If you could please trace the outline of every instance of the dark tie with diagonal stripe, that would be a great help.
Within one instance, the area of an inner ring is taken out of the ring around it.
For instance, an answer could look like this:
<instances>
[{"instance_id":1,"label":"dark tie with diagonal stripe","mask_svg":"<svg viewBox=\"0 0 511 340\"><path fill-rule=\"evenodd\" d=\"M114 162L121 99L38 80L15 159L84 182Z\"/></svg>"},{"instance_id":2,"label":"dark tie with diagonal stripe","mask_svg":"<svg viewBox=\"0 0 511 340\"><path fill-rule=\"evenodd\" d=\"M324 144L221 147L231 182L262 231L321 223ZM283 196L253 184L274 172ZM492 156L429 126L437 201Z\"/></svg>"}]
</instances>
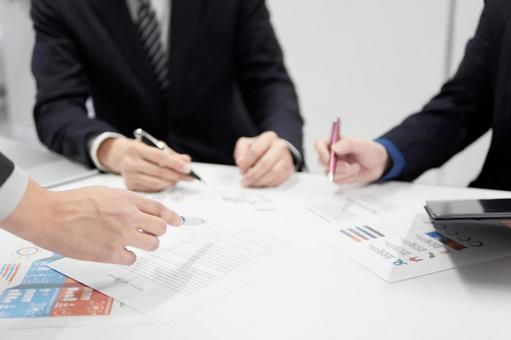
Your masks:
<instances>
[{"instance_id":1,"label":"dark tie with diagonal stripe","mask_svg":"<svg viewBox=\"0 0 511 340\"><path fill-rule=\"evenodd\" d=\"M169 83L168 56L162 45L161 38L161 29L156 16L155 12L152 7L149 0L140 0L140 6L138 10L138 20L137 24L142 44L153 70L154 74L162 92L166 96L168 95Z\"/></svg>"}]
</instances>

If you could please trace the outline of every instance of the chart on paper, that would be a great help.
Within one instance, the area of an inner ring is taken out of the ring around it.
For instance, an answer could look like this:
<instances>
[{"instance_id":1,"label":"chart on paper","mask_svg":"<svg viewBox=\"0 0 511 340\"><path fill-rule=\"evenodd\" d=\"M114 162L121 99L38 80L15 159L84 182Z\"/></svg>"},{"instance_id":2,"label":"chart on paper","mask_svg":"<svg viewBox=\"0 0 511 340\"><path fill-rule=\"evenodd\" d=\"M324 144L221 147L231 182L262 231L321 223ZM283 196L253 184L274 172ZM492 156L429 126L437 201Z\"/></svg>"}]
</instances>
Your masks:
<instances>
[{"instance_id":1,"label":"chart on paper","mask_svg":"<svg viewBox=\"0 0 511 340\"><path fill-rule=\"evenodd\" d=\"M22 324L24 328L36 328L57 327L61 325L71 326L87 326L91 325L114 324L150 323L151 320L129 308L124 306L105 295L65 276L47 267L51 263L62 258L60 255L52 253L31 244L5 232L0 232L0 328L15 328Z\"/></svg>"},{"instance_id":2,"label":"chart on paper","mask_svg":"<svg viewBox=\"0 0 511 340\"><path fill-rule=\"evenodd\" d=\"M390 215L369 219L360 219L338 224L332 231L336 236L331 237L331 241L338 245L341 251L366 268L388 282L395 282L467 265L493 260L511 255L511 231L508 226L499 221L455 221L432 224L426 213L418 213L401 216Z\"/></svg>"}]
</instances>

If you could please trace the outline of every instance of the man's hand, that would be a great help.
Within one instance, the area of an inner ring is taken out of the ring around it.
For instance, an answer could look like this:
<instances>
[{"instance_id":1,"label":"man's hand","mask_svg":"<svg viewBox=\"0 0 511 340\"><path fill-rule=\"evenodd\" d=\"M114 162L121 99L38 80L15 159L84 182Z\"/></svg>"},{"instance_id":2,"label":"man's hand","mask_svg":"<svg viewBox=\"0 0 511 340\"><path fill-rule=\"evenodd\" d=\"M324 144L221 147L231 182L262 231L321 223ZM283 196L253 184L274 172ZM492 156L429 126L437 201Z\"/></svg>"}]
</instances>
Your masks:
<instances>
[{"instance_id":1,"label":"man's hand","mask_svg":"<svg viewBox=\"0 0 511 340\"><path fill-rule=\"evenodd\" d=\"M121 174L125 182L128 189L137 191L148 192L154 192L161 191L170 187L174 187L179 181L191 181L194 179L189 176L191 159L190 156L175 153L172 149L168 148L163 151L145 144L139 141L123 138L111 138L104 141L100 146L98 152L98 159L101 164L113 172Z\"/></svg>"},{"instance_id":2,"label":"man's hand","mask_svg":"<svg viewBox=\"0 0 511 340\"><path fill-rule=\"evenodd\" d=\"M388 159L388 155L386 149L380 144L373 141L356 139L346 137L331 147L337 155L337 165L334 182L337 184L348 184L352 183L365 184L378 180L384 173ZM329 139L324 139L316 143L316 149L319 155L319 160L327 172L329 167L330 147L330 143Z\"/></svg>"},{"instance_id":3,"label":"man's hand","mask_svg":"<svg viewBox=\"0 0 511 340\"><path fill-rule=\"evenodd\" d=\"M241 174L243 175L242 184L248 187L274 187L280 185L290 177L295 170L291 153L286 143L278 137L277 133L271 132L266 132L254 138L240 138L236 144L234 156L236 164L240 169Z\"/></svg>"},{"instance_id":4,"label":"man's hand","mask_svg":"<svg viewBox=\"0 0 511 340\"><path fill-rule=\"evenodd\" d=\"M129 246L149 251L155 251L159 246L159 237L165 233L168 224L176 226L181 224L181 218L161 204L125 190L121 190L99 187L94 187L62 192L49 192L30 181L23 200L14 212L2 224L6 230L30 241L37 245L68 257L84 260L129 265L134 263L136 258L134 253L125 248Z\"/></svg>"}]
</instances>

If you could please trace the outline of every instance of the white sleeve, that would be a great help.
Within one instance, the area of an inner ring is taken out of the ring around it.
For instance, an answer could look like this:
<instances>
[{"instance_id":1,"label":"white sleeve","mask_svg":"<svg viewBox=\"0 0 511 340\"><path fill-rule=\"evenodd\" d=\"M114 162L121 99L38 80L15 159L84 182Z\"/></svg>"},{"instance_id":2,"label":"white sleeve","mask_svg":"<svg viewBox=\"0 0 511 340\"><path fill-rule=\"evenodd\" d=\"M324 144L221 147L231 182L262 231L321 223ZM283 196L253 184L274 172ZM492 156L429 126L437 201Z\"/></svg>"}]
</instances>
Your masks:
<instances>
[{"instance_id":1,"label":"white sleeve","mask_svg":"<svg viewBox=\"0 0 511 340\"><path fill-rule=\"evenodd\" d=\"M295 170L299 171L302 170L304 164L304 160L302 155L299 151L293 144L288 141L284 139L280 139L283 141L287 144L288 148L294 157L295 163Z\"/></svg>"},{"instance_id":2,"label":"white sleeve","mask_svg":"<svg viewBox=\"0 0 511 340\"><path fill-rule=\"evenodd\" d=\"M93 137L89 143L89 154L92 161L96 168L104 172L112 172L105 167L99 162L98 155L98 151L102 143L106 140L112 138L126 138L125 136L118 133L109 132L105 132L95 137Z\"/></svg>"},{"instance_id":3,"label":"white sleeve","mask_svg":"<svg viewBox=\"0 0 511 340\"><path fill-rule=\"evenodd\" d=\"M21 169L16 166L14 170L8 179L4 183L0 188L0 220L3 220L13 213L23 199L29 180L28 174Z\"/></svg>"}]
</instances>

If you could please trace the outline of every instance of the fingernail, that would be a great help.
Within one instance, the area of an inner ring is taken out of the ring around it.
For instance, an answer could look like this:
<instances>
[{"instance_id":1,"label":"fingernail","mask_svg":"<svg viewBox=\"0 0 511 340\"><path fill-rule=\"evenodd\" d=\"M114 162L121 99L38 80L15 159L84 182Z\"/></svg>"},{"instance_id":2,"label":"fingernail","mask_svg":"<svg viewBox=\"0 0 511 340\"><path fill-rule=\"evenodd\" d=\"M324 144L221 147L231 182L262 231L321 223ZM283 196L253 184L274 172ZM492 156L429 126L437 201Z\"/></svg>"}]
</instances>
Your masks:
<instances>
[{"instance_id":1,"label":"fingernail","mask_svg":"<svg viewBox=\"0 0 511 340\"><path fill-rule=\"evenodd\" d=\"M182 173L189 174L191 171L191 166L187 164L185 166L184 164L181 168Z\"/></svg>"}]
</instances>

